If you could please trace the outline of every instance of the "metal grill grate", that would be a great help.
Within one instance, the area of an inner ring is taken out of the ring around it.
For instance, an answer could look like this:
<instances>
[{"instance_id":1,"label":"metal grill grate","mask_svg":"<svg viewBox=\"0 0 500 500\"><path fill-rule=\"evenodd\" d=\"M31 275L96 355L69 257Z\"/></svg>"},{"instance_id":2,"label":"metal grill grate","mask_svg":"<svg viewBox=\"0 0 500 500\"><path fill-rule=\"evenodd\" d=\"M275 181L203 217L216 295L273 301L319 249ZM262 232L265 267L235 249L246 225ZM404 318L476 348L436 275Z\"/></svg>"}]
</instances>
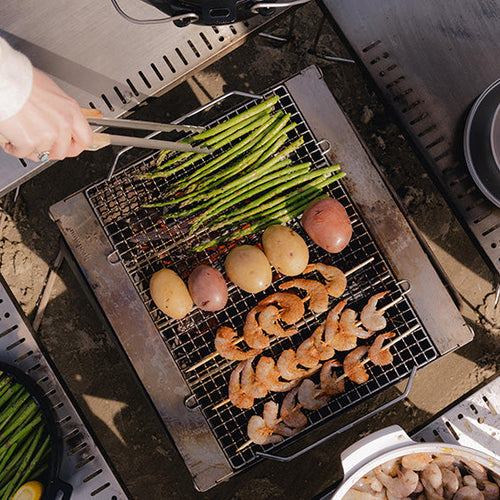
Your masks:
<instances>
[{"instance_id":1,"label":"metal grill grate","mask_svg":"<svg viewBox=\"0 0 500 500\"><path fill-rule=\"evenodd\" d=\"M289 279L275 274L270 289L252 296L233 286L229 287L229 303L223 311L208 314L195 309L183 320L169 320L157 309L149 296L148 283L152 273L166 266L173 267L185 280L196 265L208 262L221 270L228 247L223 246L197 254L187 254L187 247L204 239L182 240L182 224L162 225L159 211L141 209L141 204L160 197L168 183L168 179L139 180L137 174L150 170L156 158L156 154L126 168L108 181L104 181L87 189L86 195L116 252L128 274L192 392L191 404L199 406L232 467L236 470L254 461L261 446L254 445L243 447L247 441L246 426L251 415L261 414L265 402L272 399L280 403L285 395L274 393L259 401L249 410L240 410L229 403L213 409L227 398L227 390L230 373L236 364L215 356L194 370L189 369L214 352L214 338L218 326L227 325L240 332L247 312L263 297L278 290L278 285ZM406 281L398 281L366 228L361 215L351 201L342 183L338 181L329 193L344 205L353 224L353 236L347 249L340 254L328 254L316 246L310 246L310 261L335 265L347 272L359 264L367 263L349 277L345 298L350 308L360 311L371 294L388 290L381 305L400 299L387 311L388 329L399 336L414 328L411 334L398 342L393 364L385 368L367 366L370 377L367 383L357 386L348 381L345 392L334 398L323 409L307 412L309 424L298 436L407 376L415 365L420 367L436 358L437 351L406 297L409 285ZM294 154L293 162L311 161L316 168L330 163L285 87L279 86L267 95L276 94L280 96L279 107L292 115L292 120L298 124L290 139L301 134L306 143ZM264 354L277 358L284 349L296 348L324 318L307 312L298 335L274 341ZM251 100L220 118L216 123L231 117L254 104ZM290 225L307 239L298 220ZM258 244L258 237L248 237L246 242ZM295 437L285 439L279 446L286 444ZM267 451L275 446L266 446ZM176 239L182 243L172 243Z\"/></svg>"}]
</instances>

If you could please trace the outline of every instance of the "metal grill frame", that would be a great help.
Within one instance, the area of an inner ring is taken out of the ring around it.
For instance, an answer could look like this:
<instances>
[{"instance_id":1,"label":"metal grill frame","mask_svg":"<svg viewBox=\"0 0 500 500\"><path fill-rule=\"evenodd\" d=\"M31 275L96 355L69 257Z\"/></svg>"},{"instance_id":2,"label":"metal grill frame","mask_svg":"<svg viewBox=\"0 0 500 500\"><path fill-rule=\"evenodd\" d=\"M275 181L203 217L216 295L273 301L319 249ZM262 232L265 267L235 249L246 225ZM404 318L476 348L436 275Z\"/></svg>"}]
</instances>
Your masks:
<instances>
[{"instance_id":1,"label":"metal grill frame","mask_svg":"<svg viewBox=\"0 0 500 500\"><path fill-rule=\"evenodd\" d=\"M191 271L201 263L209 263L223 271L222 265L231 245L223 245L220 250L205 251L200 255L188 255L188 245L201 243L201 237L172 244L169 238L157 238L156 231L158 216L140 215L140 224L146 235L153 234L155 241L141 239L139 243L130 231L134 212L140 209L141 203L158 200L169 183L203 166L211 157L197 161L185 171L166 179L139 180L138 174L150 171L159 152L129 166L111 178L85 189L88 200L147 309L193 394L193 401L199 406L232 467L236 470L249 465L258 458L257 451L278 449L349 408L364 401L409 375L414 365L420 367L437 358L438 354L409 302L405 299L388 311L389 323L385 331L395 331L398 336L416 325L421 328L397 346L393 365L384 369L369 367L370 381L358 387L347 381L347 390L322 409L308 413L309 425L296 436L284 439L281 444L265 447L254 445L238 450L247 441L246 424L252 415L261 414L265 401L281 402L284 395L274 393L256 402L250 410L241 410L229 404L215 411L213 407L226 398L230 373L238 363L215 359L193 372L185 371L214 350L213 342L218 326L227 325L240 333L247 313L261 298L279 290L278 285L290 279L275 273L272 285L260 294L248 294L232 284L229 288L229 303L223 311L208 314L195 308L184 320L170 320L158 309L149 296L149 280L154 271L170 266L186 281ZM330 195L342 203L353 223L353 236L348 248L334 256L312 244L297 219L290 225L309 242L310 261L337 265L346 271L370 257L375 260L349 279L351 284L343 297L351 308L360 311L368 297L380 291L391 290L387 302L404 296L404 287L398 284L390 267L381 254L342 184L339 180L329 188ZM278 85L262 97L281 96L276 108L288 113L297 126L289 135L289 143L300 136L305 139L302 147L291 156L295 164L310 161L315 169L330 163L284 85ZM276 360L284 349L297 348L327 316L307 315L299 333L289 338L279 339L263 352ZM259 98L249 100L209 124L213 126L240 113L259 102ZM259 244L258 235L242 239L239 243ZM183 233L180 224L174 223L174 233Z\"/></svg>"},{"instance_id":2,"label":"metal grill frame","mask_svg":"<svg viewBox=\"0 0 500 500\"><path fill-rule=\"evenodd\" d=\"M79 192L51 207L51 216L55 220L86 277L116 334L160 416L169 431L193 477L196 487L203 491L232 476L236 472L223 453L172 356L130 278L83 192ZM326 139L334 146L334 156L344 166L349 168L348 175L343 179L346 189L363 216L363 220L396 276L406 276L413 285L407 296L440 355L447 353L470 341L474 336L463 320L440 272L393 197L376 165L369 156L326 86L318 69L314 65L284 83L311 129L314 137Z\"/></svg>"}]
</instances>

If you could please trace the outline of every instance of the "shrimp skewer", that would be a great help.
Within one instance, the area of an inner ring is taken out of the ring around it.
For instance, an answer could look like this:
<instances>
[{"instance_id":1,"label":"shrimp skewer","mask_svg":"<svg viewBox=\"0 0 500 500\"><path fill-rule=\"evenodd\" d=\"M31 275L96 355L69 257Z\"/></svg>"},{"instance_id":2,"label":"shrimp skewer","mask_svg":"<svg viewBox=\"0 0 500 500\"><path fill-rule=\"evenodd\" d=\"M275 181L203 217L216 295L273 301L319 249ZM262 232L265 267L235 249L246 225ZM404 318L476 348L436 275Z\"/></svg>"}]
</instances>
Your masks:
<instances>
[{"instance_id":1,"label":"shrimp skewer","mask_svg":"<svg viewBox=\"0 0 500 500\"><path fill-rule=\"evenodd\" d=\"M312 383L316 389L317 386L309 379L304 379L301 386L297 387L297 395L304 382L308 382L302 390L302 397L306 404L311 400L313 404L317 399L317 398L323 394L323 390L317 391L311 395L310 390ZM381 349L383 350L388 349L411 334L421 326L415 325L404 333L390 342ZM348 376L344 373L335 380L335 384L339 384ZM250 440L239 447L237 451L240 451L249 446L254 442ZM293 406L294 411L299 411L302 407L307 408L300 403L297 405ZM361 365L365 364L370 360L368 357L358 363ZM333 362L331 367L334 367Z\"/></svg>"},{"instance_id":2,"label":"shrimp skewer","mask_svg":"<svg viewBox=\"0 0 500 500\"><path fill-rule=\"evenodd\" d=\"M387 349L383 349L382 346L385 339L389 339L395 336L395 332L386 332L378 335L372 344L369 349L368 356L372 363L378 366L384 366L392 363L393 359L392 353Z\"/></svg>"},{"instance_id":3,"label":"shrimp skewer","mask_svg":"<svg viewBox=\"0 0 500 500\"><path fill-rule=\"evenodd\" d=\"M352 381L358 384L361 384L365 382L370 378L363 365L360 361L363 356L368 353L370 347L366 346L360 346L355 349L349 353L346 357L344 361L344 374Z\"/></svg>"},{"instance_id":4,"label":"shrimp skewer","mask_svg":"<svg viewBox=\"0 0 500 500\"><path fill-rule=\"evenodd\" d=\"M273 402L267 402L264 406L263 417L253 415L249 420L247 428L247 432L251 442L261 445L276 443L282 440L284 436L290 436L297 432L282 423L277 419L278 409L277 403Z\"/></svg>"},{"instance_id":5,"label":"shrimp skewer","mask_svg":"<svg viewBox=\"0 0 500 500\"><path fill-rule=\"evenodd\" d=\"M231 374L229 382L229 399L237 408L247 409L252 407L254 402L254 398L245 393L242 387L241 382L241 377L242 373L245 368L247 363L251 363L250 359L240 363Z\"/></svg>"},{"instance_id":6,"label":"shrimp skewer","mask_svg":"<svg viewBox=\"0 0 500 500\"><path fill-rule=\"evenodd\" d=\"M293 324L299 321L304 314L303 300L293 294L284 292L278 292L273 294L272 294L259 302L259 305L267 305L275 303L282 307L280 318L287 324ZM188 373L195 370L206 363L217 357L220 354L216 351L203 358L190 367L185 370ZM365 266L371 263L374 259L373 256L345 273L346 277L354 273ZM238 337L234 343L235 345L243 340L243 337Z\"/></svg>"},{"instance_id":7,"label":"shrimp skewer","mask_svg":"<svg viewBox=\"0 0 500 500\"><path fill-rule=\"evenodd\" d=\"M280 417L283 422L290 427L299 429L305 427L307 424L307 417L301 411L302 405L297 402L297 398L299 389L298 386L287 393L282 403L280 413Z\"/></svg>"},{"instance_id":8,"label":"shrimp skewer","mask_svg":"<svg viewBox=\"0 0 500 500\"><path fill-rule=\"evenodd\" d=\"M344 378L340 378L336 376L333 372L332 368L341 367L341 363L336 360L331 360L326 362L323 366L320 373L320 383L322 392L326 394L331 396L343 392L345 388Z\"/></svg>"},{"instance_id":9,"label":"shrimp skewer","mask_svg":"<svg viewBox=\"0 0 500 500\"><path fill-rule=\"evenodd\" d=\"M258 302L260 306L268 306L272 304L276 304L281 308L279 318L289 325L297 323L303 316L305 312L304 301L296 295L288 292L276 292Z\"/></svg>"},{"instance_id":10,"label":"shrimp skewer","mask_svg":"<svg viewBox=\"0 0 500 500\"><path fill-rule=\"evenodd\" d=\"M264 312L265 306L257 305L248 312L243 329L243 338L249 347L256 349L264 349L270 346L270 339L262 330L257 318L257 314Z\"/></svg>"},{"instance_id":11,"label":"shrimp skewer","mask_svg":"<svg viewBox=\"0 0 500 500\"><path fill-rule=\"evenodd\" d=\"M282 326L277 322L280 317L280 311L274 305L269 305L260 313L259 318L259 325L268 335L273 336L280 338L292 336L298 332L297 328L291 328L284 330Z\"/></svg>"},{"instance_id":12,"label":"shrimp skewer","mask_svg":"<svg viewBox=\"0 0 500 500\"><path fill-rule=\"evenodd\" d=\"M304 368L298 368L299 361L297 358L296 352L292 349L288 349L283 351L277 361L276 366L282 378L289 381L309 376L309 371Z\"/></svg>"},{"instance_id":13,"label":"shrimp skewer","mask_svg":"<svg viewBox=\"0 0 500 500\"><path fill-rule=\"evenodd\" d=\"M385 328L387 323L385 318L383 315L384 311L376 309L377 303L379 299L385 296L389 292L385 291L376 294L371 297L363 309L360 316L361 322L366 329L370 331L376 331L381 330Z\"/></svg>"}]
</instances>

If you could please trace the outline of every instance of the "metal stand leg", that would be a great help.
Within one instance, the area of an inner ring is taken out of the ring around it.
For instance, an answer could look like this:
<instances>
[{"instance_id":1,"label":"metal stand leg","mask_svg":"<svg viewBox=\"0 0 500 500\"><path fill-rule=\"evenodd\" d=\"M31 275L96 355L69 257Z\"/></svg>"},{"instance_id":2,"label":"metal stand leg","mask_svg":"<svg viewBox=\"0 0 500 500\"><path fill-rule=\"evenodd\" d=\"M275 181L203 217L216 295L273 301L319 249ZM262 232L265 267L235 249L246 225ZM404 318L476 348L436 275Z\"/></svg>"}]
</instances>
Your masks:
<instances>
[{"instance_id":1,"label":"metal stand leg","mask_svg":"<svg viewBox=\"0 0 500 500\"><path fill-rule=\"evenodd\" d=\"M308 53L326 61L333 62L355 63L355 61L351 59L339 57L328 55L322 52L318 52L317 47L322 33L323 27L326 19L324 15L319 24L317 32L312 46L308 51Z\"/></svg>"},{"instance_id":2,"label":"metal stand leg","mask_svg":"<svg viewBox=\"0 0 500 500\"><path fill-rule=\"evenodd\" d=\"M64 240L60 238L60 248L49 273L46 284L41 294L32 326L33 330L37 332L40 326L44 314L52 293L56 278L63 262L66 262L82 289L98 317L102 325L106 327L108 331L112 331L107 319L103 313L80 269L74 259Z\"/></svg>"},{"instance_id":3,"label":"metal stand leg","mask_svg":"<svg viewBox=\"0 0 500 500\"><path fill-rule=\"evenodd\" d=\"M257 34L261 37L284 45L284 44L288 43L294 39L293 30L294 32L295 21L296 9L294 9L290 15L290 20L288 28L288 34L285 36L279 36L265 32L260 32Z\"/></svg>"}]
</instances>

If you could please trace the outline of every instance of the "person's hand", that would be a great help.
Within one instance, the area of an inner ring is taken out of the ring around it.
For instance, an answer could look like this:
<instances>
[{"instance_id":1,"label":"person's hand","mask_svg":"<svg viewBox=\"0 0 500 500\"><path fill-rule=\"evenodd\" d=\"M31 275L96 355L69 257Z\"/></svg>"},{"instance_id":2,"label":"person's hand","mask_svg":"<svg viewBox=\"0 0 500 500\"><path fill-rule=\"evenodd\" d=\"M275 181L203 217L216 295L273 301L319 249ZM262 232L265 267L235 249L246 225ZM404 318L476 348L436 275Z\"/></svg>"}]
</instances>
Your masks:
<instances>
[{"instance_id":1,"label":"person's hand","mask_svg":"<svg viewBox=\"0 0 500 500\"><path fill-rule=\"evenodd\" d=\"M33 67L33 80L32 89L28 100L17 114L0 122L0 133L8 142L1 145L6 152L14 156L39 161L43 153L48 153L48 158L57 160L76 156L92 145L92 131L83 115L77 102L66 94L53 80L37 69Z\"/></svg>"}]
</instances>

